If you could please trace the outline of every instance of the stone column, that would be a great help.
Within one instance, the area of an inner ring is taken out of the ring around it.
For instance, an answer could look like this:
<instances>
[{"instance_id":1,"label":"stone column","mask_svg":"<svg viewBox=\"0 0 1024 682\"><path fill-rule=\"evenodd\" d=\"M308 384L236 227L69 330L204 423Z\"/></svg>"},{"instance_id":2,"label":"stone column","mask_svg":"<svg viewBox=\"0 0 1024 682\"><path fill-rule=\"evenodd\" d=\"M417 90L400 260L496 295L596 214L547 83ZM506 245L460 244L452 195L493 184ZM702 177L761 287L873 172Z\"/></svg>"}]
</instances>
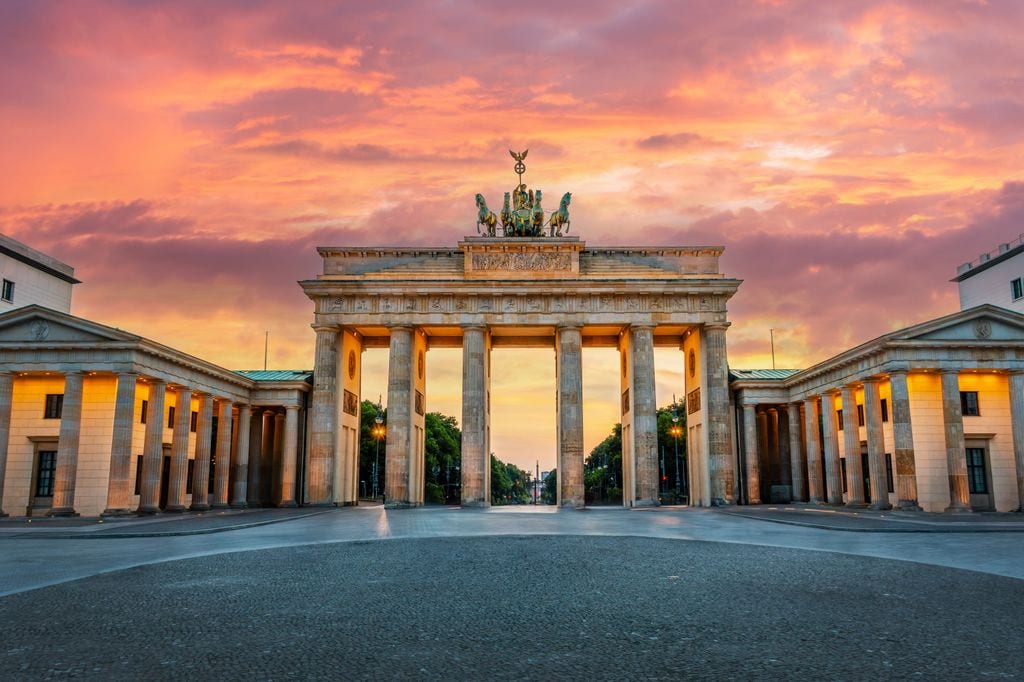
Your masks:
<instances>
[{"instance_id":1,"label":"stone column","mask_svg":"<svg viewBox=\"0 0 1024 682\"><path fill-rule=\"evenodd\" d=\"M844 386L841 390L842 409L843 413L844 453L846 465L848 496L846 507L861 508L866 507L858 422L855 393L853 386Z\"/></svg>"},{"instance_id":2,"label":"stone column","mask_svg":"<svg viewBox=\"0 0 1024 682\"><path fill-rule=\"evenodd\" d=\"M411 504L409 484L410 472L410 446L412 438L412 415L413 329L407 326L389 327L390 335L387 417L385 504L390 507L405 507Z\"/></svg>"},{"instance_id":3,"label":"stone column","mask_svg":"<svg viewBox=\"0 0 1024 682\"><path fill-rule=\"evenodd\" d=\"M943 411L950 503L945 512L971 512L967 479L967 471L962 412L958 379L958 372L954 370L942 370L941 377Z\"/></svg>"},{"instance_id":4,"label":"stone column","mask_svg":"<svg viewBox=\"0 0 1024 682\"><path fill-rule=\"evenodd\" d=\"M558 459L559 503L562 508L582 509L585 505L583 464L584 460L583 442L582 391L582 338L580 327L559 327L556 332L556 359L558 426ZM642 484L638 481L637 504L653 504L640 493ZM633 405L639 411L640 398L638 396ZM637 329L632 330L635 343ZM639 473L638 479L642 480L643 473ZM634 354L634 362L638 361L638 356ZM657 500L655 487L654 505Z\"/></svg>"},{"instance_id":5,"label":"stone column","mask_svg":"<svg viewBox=\"0 0 1024 682\"><path fill-rule=\"evenodd\" d=\"M770 487L771 475L768 430L768 415L763 405L761 409L756 411L758 435L758 458L757 463L759 470L759 483L762 487L759 491L759 496L762 501L771 501L770 494ZM768 500L764 500L764 487L768 487ZM768 486L763 485L767 482Z\"/></svg>"},{"instance_id":6,"label":"stone column","mask_svg":"<svg viewBox=\"0 0 1024 682\"><path fill-rule=\"evenodd\" d=\"M335 451L338 396L337 391L337 371L338 363L337 352L339 331L336 327L314 326L316 333L314 380L309 416L310 423L307 479L308 487L308 505L313 506L329 506L333 504L333 487L335 471Z\"/></svg>"},{"instance_id":7,"label":"stone column","mask_svg":"<svg viewBox=\"0 0 1024 682\"><path fill-rule=\"evenodd\" d=\"M778 427L776 435L776 441L779 454L780 477L783 487L784 501L793 501L793 493L791 466L790 442L787 436L789 430L788 426L788 413L779 406L775 408Z\"/></svg>"},{"instance_id":8,"label":"stone column","mask_svg":"<svg viewBox=\"0 0 1024 682\"><path fill-rule=\"evenodd\" d=\"M869 508L877 510L886 510L892 507L889 500L886 471L884 434L882 428L880 401L878 379L874 378L864 379L864 406L872 502Z\"/></svg>"},{"instance_id":9,"label":"stone column","mask_svg":"<svg viewBox=\"0 0 1024 682\"><path fill-rule=\"evenodd\" d=\"M233 454L232 460L234 464L235 474L230 506L234 508L246 508L248 495L248 465L252 422L250 405L240 405L238 412L238 420L236 442L236 450Z\"/></svg>"},{"instance_id":10,"label":"stone column","mask_svg":"<svg viewBox=\"0 0 1024 682\"><path fill-rule=\"evenodd\" d=\"M160 484L162 469L164 422L164 410L166 391L165 381L153 380L149 382L149 391L142 466L142 475L140 501L137 514L155 514L159 512Z\"/></svg>"},{"instance_id":11,"label":"stone column","mask_svg":"<svg viewBox=\"0 0 1024 682\"><path fill-rule=\"evenodd\" d=\"M107 516L125 515L130 512L131 481L130 474L134 420L135 398L137 379L136 373L118 373L111 445L107 503L102 515Z\"/></svg>"},{"instance_id":12,"label":"stone column","mask_svg":"<svg viewBox=\"0 0 1024 682\"><path fill-rule=\"evenodd\" d=\"M230 477L232 429L232 403L228 400L221 399L218 406L218 421L215 468L214 467L215 483L214 497L211 504L211 508L228 508Z\"/></svg>"},{"instance_id":13,"label":"stone column","mask_svg":"<svg viewBox=\"0 0 1024 682\"><path fill-rule=\"evenodd\" d=\"M893 434L893 451L895 471L895 485L897 497L897 508L905 510L919 511L916 472L916 466L910 409L907 373L903 371L890 371L891 414Z\"/></svg>"},{"instance_id":14,"label":"stone column","mask_svg":"<svg viewBox=\"0 0 1024 682\"><path fill-rule=\"evenodd\" d=\"M781 454L779 432L779 414L777 408L771 406L765 410L766 418L767 434L766 450L769 462L769 501L774 502L783 502L789 499L788 491L782 489L782 484L777 484L776 481L781 481L782 477L774 472L779 471L779 465L781 461Z\"/></svg>"},{"instance_id":15,"label":"stone column","mask_svg":"<svg viewBox=\"0 0 1024 682\"><path fill-rule=\"evenodd\" d=\"M83 376L82 372L67 372L65 376L63 404L56 464L54 492L51 509L47 514L51 516L77 516L74 507L74 502L77 472L82 410Z\"/></svg>"},{"instance_id":16,"label":"stone column","mask_svg":"<svg viewBox=\"0 0 1024 682\"><path fill-rule=\"evenodd\" d=\"M712 506L735 504L735 477L734 464L731 448L731 422L728 392L728 366L726 344L726 331L728 324L705 325L704 332L707 372L707 410L706 419L709 447L708 459L710 469Z\"/></svg>"},{"instance_id":17,"label":"stone column","mask_svg":"<svg viewBox=\"0 0 1024 682\"><path fill-rule=\"evenodd\" d=\"M172 444L167 503L164 512L173 513L180 513L185 511L188 456L190 434L192 390L188 388L180 388L177 393L174 424L172 438Z\"/></svg>"},{"instance_id":18,"label":"stone column","mask_svg":"<svg viewBox=\"0 0 1024 682\"><path fill-rule=\"evenodd\" d=\"M489 380L486 363L486 328L481 326L468 326L463 328L463 356L461 478L461 504L465 507L483 507L489 505L489 491L484 486L486 469L489 465L487 447L487 414L486 403Z\"/></svg>"},{"instance_id":19,"label":"stone column","mask_svg":"<svg viewBox=\"0 0 1024 682\"><path fill-rule=\"evenodd\" d=\"M264 498L267 504L272 503L279 506L282 499L280 495L282 480L282 464L284 456L285 431L285 415L277 411L273 417L274 424L272 457L268 458L270 470L267 480L271 481L272 490Z\"/></svg>"},{"instance_id":20,"label":"stone column","mask_svg":"<svg viewBox=\"0 0 1024 682\"><path fill-rule=\"evenodd\" d=\"M797 502L805 501L807 497L806 484L806 460L801 445L800 422L800 415L799 404L795 403L787 404L790 449L791 477L793 488L793 500Z\"/></svg>"},{"instance_id":21,"label":"stone column","mask_svg":"<svg viewBox=\"0 0 1024 682\"><path fill-rule=\"evenodd\" d=\"M819 417L817 400L813 398L804 399L805 415L805 433L807 457L809 504L825 504L825 499L821 463L821 446L818 417Z\"/></svg>"},{"instance_id":22,"label":"stone column","mask_svg":"<svg viewBox=\"0 0 1024 682\"><path fill-rule=\"evenodd\" d=\"M7 516L3 511L3 498L7 459L9 445L13 390L13 376L10 372L0 371L0 518Z\"/></svg>"},{"instance_id":23,"label":"stone column","mask_svg":"<svg viewBox=\"0 0 1024 682\"><path fill-rule=\"evenodd\" d=\"M821 405L821 415L823 427L823 450L825 462L825 473L827 498L830 505L843 505L842 473L838 445L838 432L833 394L824 393L820 395Z\"/></svg>"},{"instance_id":24,"label":"stone column","mask_svg":"<svg viewBox=\"0 0 1024 682\"><path fill-rule=\"evenodd\" d=\"M657 430L657 410L655 388L655 373L653 343L653 327L633 325L630 330L633 374L633 433L636 468L636 497L635 506L655 506L659 505L659 477ZM582 439L582 404L580 404L579 464L581 479L583 466Z\"/></svg>"},{"instance_id":25,"label":"stone column","mask_svg":"<svg viewBox=\"0 0 1024 682\"><path fill-rule=\"evenodd\" d=\"M246 499L249 507L260 507L261 488L260 483L261 466L264 438L264 408L253 407L249 429L249 442L247 472L247 488Z\"/></svg>"},{"instance_id":26,"label":"stone column","mask_svg":"<svg viewBox=\"0 0 1024 682\"><path fill-rule=\"evenodd\" d=\"M203 394L199 398L195 452L195 461L193 475L192 497L190 509L194 511L204 511L210 508L209 499L209 485L213 411L213 395Z\"/></svg>"},{"instance_id":27,"label":"stone column","mask_svg":"<svg viewBox=\"0 0 1024 682\"><path fill-rule=\"evenodd\" d=\"M758 420L755 405L745 403L743 407L744 417L744 437L746 468L747 505L761 504L760 490L758 436Z\"/></svg>"},{"instance_id":28,"label":"stone column","mask_svg":"<svg viewBox=\"0 0 1024 682\"><path fill-rule=\"evenodd\" d=\"M1018 497L1018 512L1024 512L1024 372L1015 372L1009 375L1010 404L1013 442L1014 447Z\"/></svg>"},{"instance_id":29,"label":"stone column","mask_svg":"<svg viewBox=\"0 0 1024 682\"><path fill-rule=\"evenodd\" d=\"M281 472L281 482L278 507L296 507L295 492L298 445L298 406L288 405L286 409L286 414L284 419L283 440L283 450Z\"/></svg>"}]
</instances>

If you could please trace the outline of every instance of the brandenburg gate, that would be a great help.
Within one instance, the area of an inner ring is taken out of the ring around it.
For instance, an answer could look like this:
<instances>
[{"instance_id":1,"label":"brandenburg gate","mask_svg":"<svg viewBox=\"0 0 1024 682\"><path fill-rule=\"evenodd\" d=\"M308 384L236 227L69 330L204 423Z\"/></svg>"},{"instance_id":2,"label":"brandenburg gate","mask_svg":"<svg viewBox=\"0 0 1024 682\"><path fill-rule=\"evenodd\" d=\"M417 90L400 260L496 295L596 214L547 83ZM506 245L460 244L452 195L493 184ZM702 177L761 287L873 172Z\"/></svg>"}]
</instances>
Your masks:
<instances>
[{"instance_id":1,"label":"brandenburg gate","mask_svg":"<svg viewBox=\"0 0 1024 682\"><path fill-rule=\"evenodd\" d=\"M623 456L623 504L632 507L657 505L659 484L654 353L656 345L678 349L683 357L691 503L707 506L735 503L736 492L726 355L727 303L741 283L718 272L722 247L590 247L568 232L568 193L550 218L543 212L541 192L527 191L521 180L522 155L516 155L520 183L506 198L499 220L478 194L478 236L466 237L453 248L321 247L323 273L300 284L315 304L316 343L306 485L310 505L347 505L357 503L362 350L373 347L389 348L385 500L389 507L419 506L424 502L424 435L427 392L425 364L430 347L461 347L463 357L461 479L463 506L488 506L490 487L490 352L495 347L552 347L556 380L558 505L578 509L584 506L582 347L613 347L619 349Z\"/></svg>"}]
</instances>

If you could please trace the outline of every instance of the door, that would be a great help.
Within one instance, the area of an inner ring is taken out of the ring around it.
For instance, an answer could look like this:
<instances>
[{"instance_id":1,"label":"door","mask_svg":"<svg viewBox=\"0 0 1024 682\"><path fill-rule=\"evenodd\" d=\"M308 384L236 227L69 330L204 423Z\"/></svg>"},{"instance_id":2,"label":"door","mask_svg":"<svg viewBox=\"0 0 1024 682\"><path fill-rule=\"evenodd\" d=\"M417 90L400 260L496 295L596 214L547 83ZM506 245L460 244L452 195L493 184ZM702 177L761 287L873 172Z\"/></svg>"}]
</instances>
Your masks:
<instances>
[{"instance_id":1,"label":"door","mask_svg":"<svg viewBox=\"0 0 1024 682\"><path fill-rule=\"evenodd\" d=\"M965 448L967 468L968 487L971 510L976 511L994 511L994 505L989 474L990 470L988 454L988 448L978 445Z\"/></svg>"}]
</instances>

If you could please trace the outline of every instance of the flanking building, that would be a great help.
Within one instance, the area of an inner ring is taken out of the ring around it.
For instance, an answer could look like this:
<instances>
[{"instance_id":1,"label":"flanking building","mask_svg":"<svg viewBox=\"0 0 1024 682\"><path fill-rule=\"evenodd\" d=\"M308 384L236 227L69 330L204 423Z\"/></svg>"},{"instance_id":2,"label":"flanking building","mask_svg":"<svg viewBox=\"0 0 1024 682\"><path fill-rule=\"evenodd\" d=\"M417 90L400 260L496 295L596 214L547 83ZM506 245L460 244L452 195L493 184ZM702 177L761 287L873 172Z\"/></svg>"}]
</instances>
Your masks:
<instances>
[{"instance_id":1,"label":"flanking building","mask_svg":"<svg viewBox=\"0 0 1024 682\"><path fill-rule=\"evenodd\" d=\"M1000 244L994 251L981 254L978 259L963 264L957 267L956 276L951 280L958 285L961 309L967 309L987 302L1024 314L1024 233L1012 241Z\"/></svg>"}]
</instances>

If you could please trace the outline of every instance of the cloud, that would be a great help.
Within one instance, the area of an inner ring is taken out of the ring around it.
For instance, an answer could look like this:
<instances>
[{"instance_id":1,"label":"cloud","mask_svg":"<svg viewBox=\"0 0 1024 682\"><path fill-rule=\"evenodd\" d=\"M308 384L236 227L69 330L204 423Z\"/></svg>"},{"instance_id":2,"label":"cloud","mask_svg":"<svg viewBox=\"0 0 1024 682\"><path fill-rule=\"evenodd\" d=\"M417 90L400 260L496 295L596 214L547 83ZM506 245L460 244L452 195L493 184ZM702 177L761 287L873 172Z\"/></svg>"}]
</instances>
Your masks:
<instances>
[{"instance_id":1,"label":"cloud","mask_svg":"<svg viewBox=\"0 0 1024 682\"><path fill-rule=\"evenodd\" d=\"M695 133L679 132L681 133L663 134L652 135L636 141L636 147L640 149L649 150L673 149L686 148L699 143L705 143L709 142L705 137Z\"/></svg>"}]
</instances>

